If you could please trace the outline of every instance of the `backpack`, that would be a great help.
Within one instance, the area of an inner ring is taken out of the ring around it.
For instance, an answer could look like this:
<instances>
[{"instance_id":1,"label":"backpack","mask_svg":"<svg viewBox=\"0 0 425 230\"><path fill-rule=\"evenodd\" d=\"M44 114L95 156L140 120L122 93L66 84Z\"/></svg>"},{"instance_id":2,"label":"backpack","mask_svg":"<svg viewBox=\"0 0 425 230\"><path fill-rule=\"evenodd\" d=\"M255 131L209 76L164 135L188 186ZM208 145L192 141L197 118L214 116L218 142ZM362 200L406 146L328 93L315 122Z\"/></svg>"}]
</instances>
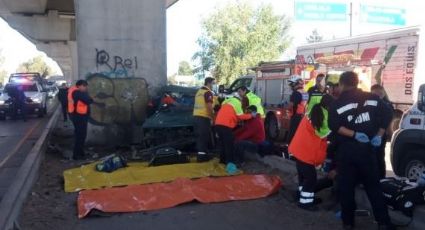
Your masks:
<instances>
[{"instance_id":1,"label":"backpack","mask_svg":"<svg viewBox=\"0 0 425 230\"><path fill-rule=\"evenodd\" d=\"M381 186L386 204L394 210L401 211L405 216L412 217L415 206L421 204L425 204L425 186L419 186L415 183L410 182L407 178L386 178L381 180Z\"/></svg>"}]
</instances>

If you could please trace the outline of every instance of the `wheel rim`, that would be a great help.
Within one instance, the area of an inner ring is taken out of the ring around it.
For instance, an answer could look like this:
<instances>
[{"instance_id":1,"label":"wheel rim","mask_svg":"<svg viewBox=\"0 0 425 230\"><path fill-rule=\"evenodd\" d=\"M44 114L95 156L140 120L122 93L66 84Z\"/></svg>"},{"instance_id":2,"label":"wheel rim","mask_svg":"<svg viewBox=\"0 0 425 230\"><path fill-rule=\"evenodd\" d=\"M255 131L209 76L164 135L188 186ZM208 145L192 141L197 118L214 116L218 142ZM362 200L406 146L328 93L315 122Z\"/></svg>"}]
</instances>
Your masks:
<instances>
[{"instance_id":1,"label":"wheel rim","mask_svg":"<svg viewBox=\"0 0 425 230\"><path fill-rule=\"evenodd\" d=\"M425 164L422 162L418 160L414 160L408 163L406 173L407 178L408 178L412 180L417 180L422 174L425 170Z\"/></svg>"}]
</instances>

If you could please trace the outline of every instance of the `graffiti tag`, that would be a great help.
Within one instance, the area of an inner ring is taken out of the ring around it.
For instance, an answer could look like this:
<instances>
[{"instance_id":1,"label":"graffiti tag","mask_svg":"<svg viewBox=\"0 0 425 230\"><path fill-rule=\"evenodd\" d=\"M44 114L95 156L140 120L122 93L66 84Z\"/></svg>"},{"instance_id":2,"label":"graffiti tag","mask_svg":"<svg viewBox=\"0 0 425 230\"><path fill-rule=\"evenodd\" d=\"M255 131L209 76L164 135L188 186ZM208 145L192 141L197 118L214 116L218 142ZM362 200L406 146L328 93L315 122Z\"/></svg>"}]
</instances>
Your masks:
<instances>
[{"instance_id":1,"label":"graffiti tag","mask_svg":"<svg viewBox=\"0 0 425 230\"><path fill-rule=\"evenodd\" d=\"M108 77L112 78L127 77L131 77L130 73L134 72L134 70L138 69L138 62L137 57L128 58L124 58L120 56L114 55L116 56L111 56L107 51L103 50L96 49L96 67L99 73Z\"/></svg>"}]
</instances>

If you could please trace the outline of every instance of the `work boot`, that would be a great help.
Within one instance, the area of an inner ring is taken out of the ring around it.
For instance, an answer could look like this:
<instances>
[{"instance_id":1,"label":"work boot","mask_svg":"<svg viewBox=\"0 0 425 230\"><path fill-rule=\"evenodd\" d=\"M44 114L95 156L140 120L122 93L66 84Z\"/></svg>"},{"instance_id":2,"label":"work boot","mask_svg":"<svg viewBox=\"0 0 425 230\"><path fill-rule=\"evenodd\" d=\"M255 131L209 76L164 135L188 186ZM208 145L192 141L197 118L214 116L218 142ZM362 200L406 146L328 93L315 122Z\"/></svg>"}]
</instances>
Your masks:
<instances>
[{"instance_id":1,"label":"work boot","mask_svg":"<svg viewBox=\"0 0 425 230\"><path fill-rule=\"evenodd\" d=\"M315 203L305 204L298 203L298 207L307 211L309 211L314 212L319 210L319 208L315 205L313 204Z\"/></svg>"},{"instance_id":2,"label":"work boot","mask_svg":"<svg viewBox=\"0 0 425 230\"><path fill-rule=\"evenodd\" d=\"M210 158L207 153L203 152L198 152L197 157L197 162L206 162L210 160Z\"/></svg>"}]
</instances>

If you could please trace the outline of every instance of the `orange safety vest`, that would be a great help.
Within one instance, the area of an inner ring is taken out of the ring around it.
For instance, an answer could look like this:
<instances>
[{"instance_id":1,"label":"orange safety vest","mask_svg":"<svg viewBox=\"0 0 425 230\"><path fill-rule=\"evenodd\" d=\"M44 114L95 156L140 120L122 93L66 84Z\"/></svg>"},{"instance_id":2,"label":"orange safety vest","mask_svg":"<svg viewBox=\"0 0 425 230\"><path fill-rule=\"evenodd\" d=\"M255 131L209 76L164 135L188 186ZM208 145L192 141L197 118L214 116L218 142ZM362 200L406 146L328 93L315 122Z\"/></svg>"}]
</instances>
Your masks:
<instances>
[{"instance_id":1,"label":"orange safety vest","mask_svg":"<svg viewBox=\"0 0 425 230\"><path fill-rule=\"evenodd\" d=\"M81 115L86 115L88 112L88 105L81 101L77 101L77 103L74 102L73 97L73 93L79 89L75 86L74 86L70 88L69 88L67 97L68 99L68 113L74 113L74 112ZM75 108L76 106L76 110Z\"/></svg>"},{"instance_id":2,"label":"orange safety vest","mask_svg":"<svg viewBox=\"0 0 425 230\"><path fill-rule=\"evenodd\" d=\"M304 116L301 121L293 138L289 146L289 152L297 159L302 162L316 166L323 164L326 158L327 146L327 138L321 138L315 134L315 130L313 126L309 120L307 116Z\"/></svg>"},{"instance_id":3,"label":"orange safety vest","mask_svg":"<svg viewBox=\"0 0 425 230\"><path fill-rule=\"evenodd\" d=\"M295 113L298 114L303 114L301 115L305 114L306 110L306 108L308 100L308 93L307 93L303 91L299 91L302 95L302 100L297 106Z\"/></svg>"}]
</instances>

